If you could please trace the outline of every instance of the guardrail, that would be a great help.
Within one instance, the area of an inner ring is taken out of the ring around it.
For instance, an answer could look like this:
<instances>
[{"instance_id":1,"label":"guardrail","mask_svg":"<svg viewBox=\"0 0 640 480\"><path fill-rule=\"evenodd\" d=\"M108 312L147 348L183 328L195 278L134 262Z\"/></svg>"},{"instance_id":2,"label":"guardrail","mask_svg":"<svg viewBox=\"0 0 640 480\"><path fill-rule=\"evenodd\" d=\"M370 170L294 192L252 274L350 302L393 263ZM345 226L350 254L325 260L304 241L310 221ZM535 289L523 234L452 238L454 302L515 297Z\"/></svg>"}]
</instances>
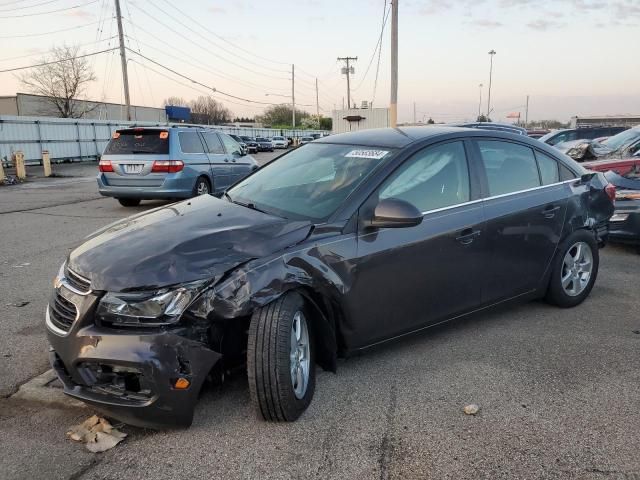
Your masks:
<instances>
[{"instance_id":1,"label":"guardrail","mask_svg":"<svg viewBox=\"0 0 640 480\"><path fill-rule=\"evenodd\" d=\"M132 125L145 126L164 126L168 127L182 124L174 123L112 121L87 119L70 119L47 117L0 116L0 162L6 166L11 164L12 156L19 151L23 152L25 164L42 164L43 152L49 151L50 162L94 160L99 158L115 130ZM329 133L321 130L297 130L200 125L206 128L210 128L233 134L253 137L260 136L270 137L281 136L296 138L316 133L322 134Z\"/></svg>"}]
</instances>

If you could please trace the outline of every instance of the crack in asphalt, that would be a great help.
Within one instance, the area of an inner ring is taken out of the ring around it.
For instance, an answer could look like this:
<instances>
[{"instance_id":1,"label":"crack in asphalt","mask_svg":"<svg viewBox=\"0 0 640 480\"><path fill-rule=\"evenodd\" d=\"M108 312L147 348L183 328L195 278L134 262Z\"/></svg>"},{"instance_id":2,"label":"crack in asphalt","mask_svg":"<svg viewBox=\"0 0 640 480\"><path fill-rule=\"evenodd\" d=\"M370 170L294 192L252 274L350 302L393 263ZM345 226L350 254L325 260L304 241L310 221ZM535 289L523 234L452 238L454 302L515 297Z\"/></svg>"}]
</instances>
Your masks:
<instances>
[{"instance_id":1,"label":"crack in asphalt","mask_svg":"<svg viewBox=\"0 0 640 480\"><path fill-rule=\"evenodd\" d=\"M389 469L391 462L391 458L393 454L392 432L397 405L397 400L396 383L394 382L390 388L390 394L389 405L387 411L385 429L380 448L380 455L378 461L380 468L380 480L388 480L390 474Z\"/></svg>"},{"instance_id":2,"label":"crack in asphalt","mask_svg":"<svg viewBox=\"0 0 640 480\"><path fill-rule=\"evenodd\" d=\"M15 210L0 212L0 215L15 213L32 212L37 210L41 210L60 206L73 205L101 199L106 199L106 197L100 196L92 197L88 199L69 201L71 202L63 202L53 205L49 205Z\"/></svg>"}]
</instances>

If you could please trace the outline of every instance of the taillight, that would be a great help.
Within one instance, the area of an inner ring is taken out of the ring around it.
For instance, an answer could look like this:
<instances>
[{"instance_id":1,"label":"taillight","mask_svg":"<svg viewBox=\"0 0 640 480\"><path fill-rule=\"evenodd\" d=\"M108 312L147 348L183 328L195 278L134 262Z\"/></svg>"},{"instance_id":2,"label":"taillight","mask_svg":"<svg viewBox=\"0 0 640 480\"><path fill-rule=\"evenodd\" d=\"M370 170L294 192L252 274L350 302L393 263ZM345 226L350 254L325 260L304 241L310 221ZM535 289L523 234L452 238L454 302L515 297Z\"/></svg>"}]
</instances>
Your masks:
<instances>
[{"instance_id":1,"label":"taillight","mask_svg":"<svg viewBox=\"0 0 640 480\"><path fill-rule=\"evenodd\" d=\"M110 160L100 160L99 165L99 171L104 173L105 172L114 172L113 167Z\"/></svg>"},{"instance_id":2,"label":"taillight","mask_svg":"<svg viewBox=\"0 0 640 480\"><path fill-rule=\"evenodd\" d=\"M608 196L612 202L615 202L616 194L616 187L612 183L608 183L605 187L605 191Z\"/></svg>"},{"instance_id":3,"label":"taillight","mask_svg":"<svg viewBox=\"0 0 640 480\"><path fill-rule=\"evenodd\" d=\"M152 167L151 172L158 173L176 173L181 171L184 167L184 163L179 160L168 160L164 161L154 161Z\"/></svg>"}]
</instances>

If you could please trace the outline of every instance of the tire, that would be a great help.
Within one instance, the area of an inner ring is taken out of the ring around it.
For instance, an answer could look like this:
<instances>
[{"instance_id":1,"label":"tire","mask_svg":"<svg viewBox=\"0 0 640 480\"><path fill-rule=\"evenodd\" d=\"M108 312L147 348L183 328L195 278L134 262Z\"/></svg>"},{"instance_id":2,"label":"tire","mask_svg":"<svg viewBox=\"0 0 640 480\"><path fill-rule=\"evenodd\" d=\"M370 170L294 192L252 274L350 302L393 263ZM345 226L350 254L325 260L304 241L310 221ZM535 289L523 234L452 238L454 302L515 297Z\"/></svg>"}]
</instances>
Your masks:
<instances>
[{"instance_id":1,"label":"tire","mask_svg":"<svg viewBox=\"0 0 640 480\"><path fill-rule=\"evenodd\" d=\"M193 196L205 195L211 193L211 186L209 181L205 176L200 176L196 181L193 191Z\"/></svg>"},{"instance_id":2,"label":"tire","mask_svg":"<svg viewBox=\"0 0 640 480\"><path fill-rule=\"evenodd\" d=\"M120 204L125 207L134 207L139 205L141 201L141 199L133 198L119 198L117 199Z\"/></svg>"},{"instance_id":3,"label":"tire","mask_svg":"<svg viewBox=\"0 0 640 480\"><path fill-rule=\"evenodd\" d=\"M548 302L563 308L573 307L583 302L590 293L596 280L599 266L599 253L595 236L592 232L585 230L578 230L570 235L559 248L555 258L546 296ZM590 269L587 276L587 270Z\"/></svg>"},{"instance_id":4,"label":"tire","mask_svg":"<svg viewBox=\"0 0 640 480\"><path fill-rule=\"evenodd\" d=\"M251 400L257 412L267 421L286 422L295 421L309 406L315 391L315 355L314 340L311 319L302 297L296 293L288 293L273 302L255 311L252 316L248 334L247 369ZM306 324L307 339L306 362L307 367L306 382L294 382L292 370L299 364L300 369L296 368L296 379L304 378L304 355L295 359L291 356L300 353L300 348L292 349L292 340L297 337L293 324L298 321L297 331L301 333L301 341L296 343L296 347L304 343L304 329L299 326Z\"/></svg>"}]
</instances>

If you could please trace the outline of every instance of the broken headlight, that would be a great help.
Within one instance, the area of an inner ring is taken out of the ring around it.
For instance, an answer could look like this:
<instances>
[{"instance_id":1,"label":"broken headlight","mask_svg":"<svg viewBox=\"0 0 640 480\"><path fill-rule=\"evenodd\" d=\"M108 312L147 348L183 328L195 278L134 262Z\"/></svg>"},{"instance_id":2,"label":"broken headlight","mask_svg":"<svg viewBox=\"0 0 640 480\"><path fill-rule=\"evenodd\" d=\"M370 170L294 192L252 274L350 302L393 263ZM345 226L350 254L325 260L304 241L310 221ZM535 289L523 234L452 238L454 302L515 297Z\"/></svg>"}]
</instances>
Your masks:
<instances>
[{"instance_id":1,"label":"broken headlight","mask_svg":"<svg viewBox=\"0 0 640 480\"><path fill-rule=\"evenodd\" d=\"M166 288L153 291L122 293L108 292L100 301L97 311L97 316L101 323L105 323L117 326L163 326L177 323L185 310L194 301L207 285L208 281L197 281L170 288Z\"/></svg>"},{"instance_id":2,"label":"broken headlight","mask_svg":"<svg viewBox=\"0 0 640 480\"><path fill-rule=\"evenodd\" d=\"M580 159L582 157L589 146L589 143L583 143L578 145L577 145L568 150L566 154L571 157Z\"/></svg>"}]
</instances>

